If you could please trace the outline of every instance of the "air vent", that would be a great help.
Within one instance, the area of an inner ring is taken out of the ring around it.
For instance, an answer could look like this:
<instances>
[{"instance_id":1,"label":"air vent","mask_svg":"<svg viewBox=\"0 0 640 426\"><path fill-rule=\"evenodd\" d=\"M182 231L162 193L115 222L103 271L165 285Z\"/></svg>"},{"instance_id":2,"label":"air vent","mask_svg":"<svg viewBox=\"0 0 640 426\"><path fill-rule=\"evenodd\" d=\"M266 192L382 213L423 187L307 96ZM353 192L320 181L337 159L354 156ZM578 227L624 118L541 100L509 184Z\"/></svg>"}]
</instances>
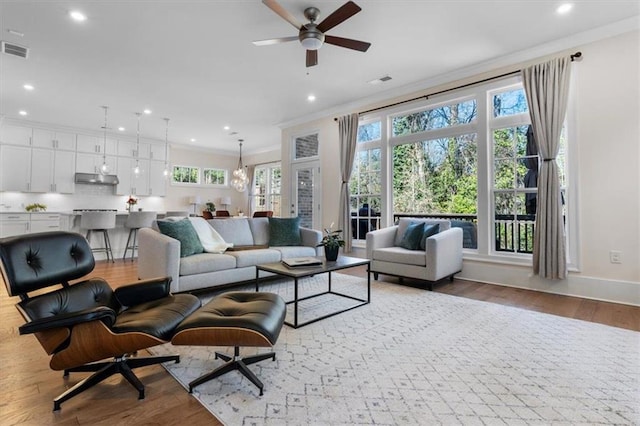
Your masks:
<instances>
[{"instance_id":1,"label":"air vent","mask_svg":"<svg viewBox=\"0 0 640 426\"><path fill-rule=\"evenodd\" d=\"M391 80L393 78L387 75L373 80L368 81L369 84L375 85L383 83Z\"/></svg>"},{"instance_id":2,"label":"air vent","mask_svg":"<svg viewBox=\"0 0 640 426\"><path fill-rule=\"evenodd\" d=\"M11 43L2 41L1 46L3 53L16 56L21 57L26 59L28 57L29 49L26 47Z\"/></svg>"}]
</instances>

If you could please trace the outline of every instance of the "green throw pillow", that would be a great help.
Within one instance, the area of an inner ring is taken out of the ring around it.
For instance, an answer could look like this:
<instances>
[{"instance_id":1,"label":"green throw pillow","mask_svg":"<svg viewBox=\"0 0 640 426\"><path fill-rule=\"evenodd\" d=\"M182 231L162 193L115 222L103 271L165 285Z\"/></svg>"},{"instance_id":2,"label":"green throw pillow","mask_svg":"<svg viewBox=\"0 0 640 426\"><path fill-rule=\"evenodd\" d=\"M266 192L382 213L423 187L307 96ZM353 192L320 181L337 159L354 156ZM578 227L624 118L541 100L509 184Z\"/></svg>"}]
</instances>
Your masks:
<instances>
[{"instance_id":1,"label":"green throw pillow","mask_svg":"<svg viewBox=\"0 0 640 426\"><path fill-rule=\"evenodd\" d=\"M298 217L292 218L277 218L269 217L269 246L298 246L302 244L300 233L300 222L302 220Z\"/></svg>"},{"instance_id":2,"label":"green throw pillow","mask_svg":"<svg viewBox=\"0 0 640 426\"><path fill-rule=\"evenodd\" d=\"M191 222L187 217L185 219L177 221L157 221L158 227L161 233L173 238L179 240L181 244L180 249L180 257L185 257L204 252L204 249L196 232Z\"/></svg>"},{"instance_id":3,"label":"green throw pillow","mask_svg":"<svg viewBox=\"0 0 640 426\"><path fill-rule=\"evenodd\" d=\"M400 246L406 249L413 250L418 250L420 247L420 243L422 238L424 227L424 222L411 222L408 226L400 242Z\"/></svg>"},{"instance_id":4,"label":"green throw pillow","mask_svg":"<svg viewBox=\"0 0 640 426\"><path fill-rule=\"evenodd\" d=\"M424 223L424 229L422 237L420 244L420 248L423 250L426 250L426 242L427 238L436 234L439 233L439 229L440 225L438 224L428 224Z\"/></svg>"}]
</instances>

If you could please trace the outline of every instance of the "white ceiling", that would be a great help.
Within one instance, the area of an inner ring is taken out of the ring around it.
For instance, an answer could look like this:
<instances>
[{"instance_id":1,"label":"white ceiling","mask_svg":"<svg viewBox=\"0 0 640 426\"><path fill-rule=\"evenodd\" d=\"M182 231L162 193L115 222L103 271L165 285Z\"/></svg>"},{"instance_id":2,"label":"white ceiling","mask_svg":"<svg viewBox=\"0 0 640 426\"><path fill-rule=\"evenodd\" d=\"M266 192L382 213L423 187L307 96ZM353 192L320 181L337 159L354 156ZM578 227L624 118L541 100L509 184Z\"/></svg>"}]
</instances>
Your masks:
<instances>
[{"instance_id":1,"label":"white ceiling","mask_svg":"<svg viewBox=\"0 0 640 426\"><path fill-rule=\"evenodd\" d=\"M326 44L319 50L319 66L305 69L305 52L298 42L258 47L252 41L298 34L296 30L258 0L138 1L0 1L1 30L0 39L31 48L28 60L0 53L0 115L17 119L20 108L29 112L28 121L99 130L103 123L102 105L110 105L109 127L125 126L127 135L135 135L136 112L148 107L154 112L141 120L141 135L165 140L164 116L170 118L169 140L175 143L192 144L220 151L237 152L237 139L245 138L245 154L280 146L279 124L314 114L440 76L640 14L639 1L575 0L572 13L560 17L554 12L560 1L506 0L355 0L363 10L327 33L373 43L366 54ZM320 22L345 1L284 1L279 3L304 23L303 9L312 4L321 10ZM89 18L83 23L73 22L67 15L71 9L82 10ZM389 74L393 79L376 87L366 82ZM24 90L22 86L28 82L36 87L31 93ZM311 92L318 97L314 104L305 100ZM22 37L8 31L23 33Z\"/></svg>"}]
</instances>

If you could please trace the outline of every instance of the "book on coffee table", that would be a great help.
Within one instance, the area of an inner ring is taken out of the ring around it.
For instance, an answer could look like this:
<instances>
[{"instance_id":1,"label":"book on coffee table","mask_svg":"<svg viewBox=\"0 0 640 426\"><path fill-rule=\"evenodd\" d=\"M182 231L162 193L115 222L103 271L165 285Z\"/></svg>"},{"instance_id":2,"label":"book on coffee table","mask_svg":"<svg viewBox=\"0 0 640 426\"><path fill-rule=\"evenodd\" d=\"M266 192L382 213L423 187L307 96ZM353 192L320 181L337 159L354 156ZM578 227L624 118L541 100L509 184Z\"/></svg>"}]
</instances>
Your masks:
<instances>
[{"instance_id":1,"label":"book on coffee table","mask_svg":"<svg viewBox=\"0 0 640 426\"><path fill-rule=\"evenodd\" d=\"M282 260L282 263L286 266L290 268L305 267L314 266L318 266L322 265L322 260L314 257L299 257L295 258L291 258Z\"/></svg>"}]
</instances>

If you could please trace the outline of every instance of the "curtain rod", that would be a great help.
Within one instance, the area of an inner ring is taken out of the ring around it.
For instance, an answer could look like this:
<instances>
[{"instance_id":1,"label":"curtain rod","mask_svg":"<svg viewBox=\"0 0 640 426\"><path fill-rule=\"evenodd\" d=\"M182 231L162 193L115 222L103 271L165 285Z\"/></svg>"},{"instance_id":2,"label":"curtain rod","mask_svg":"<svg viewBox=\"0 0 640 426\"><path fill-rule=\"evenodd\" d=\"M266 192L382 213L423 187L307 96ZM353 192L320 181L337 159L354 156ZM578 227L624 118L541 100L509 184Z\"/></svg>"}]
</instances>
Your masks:
<instances>
[{"instance_id":1,"label":"curtain rod","mask_svg":"<svg viewBox=\"0 0 640 426\"><path fill-rule=\"evenodd\" d=\"M483 83L514 75L521 73L522 69L483 79L451 88L413 98L406 100L367 110L357 113L361 115L380 110L389 108L423 99L426 100L430 97L438 95ZM578 51L570 56L572 62L582 57L582 52ZM338 121L337 117L333 121Z\"/></svg>"}]
</instances>

